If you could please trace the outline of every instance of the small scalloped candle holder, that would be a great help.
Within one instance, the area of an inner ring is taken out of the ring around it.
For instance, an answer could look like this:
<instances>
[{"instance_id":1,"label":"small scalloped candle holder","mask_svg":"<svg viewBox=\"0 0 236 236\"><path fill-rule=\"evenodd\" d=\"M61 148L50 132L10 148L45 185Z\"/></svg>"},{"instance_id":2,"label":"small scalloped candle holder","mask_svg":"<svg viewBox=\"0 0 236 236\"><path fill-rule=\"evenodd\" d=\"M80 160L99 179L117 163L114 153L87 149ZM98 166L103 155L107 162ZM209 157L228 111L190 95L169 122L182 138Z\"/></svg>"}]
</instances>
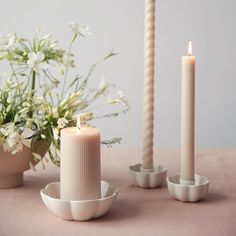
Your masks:
<instances>
[{"instance_id":1,"label":"small scalloped candle holder","mask_svg":"<svg viewBox=\"0 0 236 236\"><path fill-rule=\"evenodd\" d=\"M172 177L168 177L167 180L168 190L171 196L176 199L183 202L196 202L205 198L208 192L209 188L209 181L206 176L202 176L195 174L195 181L193 182L184 182L180 180L180 176L176 175Z\"/></svg>"},{"instance_id":2,"label":"small scalloped candle holder","mask_svg":"<svg viewBox=\"0 0 236 236\"><path fill-rule=\"evenodd\" d=\"M147 188L154 189L152 188L157 188L165 184L166 182L167 169L164 167L159 165L153 167L155 168L146 170L142 168L142 164L135 164L137 165L130 166L129 169L130 174L132 182L133 185L137 187L144 188L149 189Z\"/></svg>"},{"instance_id":3,"label":"small scalloped candle holder","mask_svg":"<svg viewBox=\"0 0 236 236\"><path fill-rule=\"evenodd\" d=\"M100 217L107 213L111 208L113 204L117 197L119 190L119 188L104 181L101 181L101 198L92 200L75 200L71 201L60 199L60 183L56 182L48 184L45 188L40 191L41 197L45 205L49 210L51 212L60 218L64 220L85 221Z\"/></svg>"}]
</instances>

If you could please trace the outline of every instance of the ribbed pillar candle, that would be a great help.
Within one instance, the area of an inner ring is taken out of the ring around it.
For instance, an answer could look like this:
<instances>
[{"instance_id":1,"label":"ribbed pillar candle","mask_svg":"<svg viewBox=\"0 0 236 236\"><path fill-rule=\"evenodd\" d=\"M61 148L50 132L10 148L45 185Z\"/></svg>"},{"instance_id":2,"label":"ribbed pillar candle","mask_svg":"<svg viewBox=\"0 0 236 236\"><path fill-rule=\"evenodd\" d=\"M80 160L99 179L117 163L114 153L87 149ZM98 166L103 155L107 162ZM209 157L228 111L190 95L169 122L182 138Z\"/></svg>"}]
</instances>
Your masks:
<instances>
[{"instance_id":1,"label":"ribbed pillar candle","mask_svg":"<svg viewBox=\"0 0 236 236\"><path fill-rule=\"evenodd\" d=\"M143 154L142 152L143 163L142 165L143 169L153 169L153 130L154 108L154 77L155 55L155 0L145 0L145 17L144 28L145 26L144 33L144 112L143 117L144 115L143 139Z\"/></svg>"},{"instance_id":2,"label":"ribbed pillar candle","mask_svg":"<svg viewBox=\"0 0 236 236\"><path fill-rule=\"evenodd\" d=\"M181 170L180 174L181 180L183 184L194 184L194 152L195 154L194 147L194 124L195 102L195 58L192 54L192 46L190 41L189 46L189 55L182 57L182 87L181 96L182 94L181 103Z\"/></svg>"},{"instance_id":3,"label":"ribbed pillar candle","mask_svg":"<svg viewBox=\"0 0 236 236\"><path fill-rule=\"evenodd\" d=\"M100 132L97 128L89 127L81 127L79 130L76 126L71 128L66 128L61 131L61 155L60 178L60 195L61 199L70 200L86 200L97 199L101 197L101 181L100 158Z\"/></svg>"}]
</instances>

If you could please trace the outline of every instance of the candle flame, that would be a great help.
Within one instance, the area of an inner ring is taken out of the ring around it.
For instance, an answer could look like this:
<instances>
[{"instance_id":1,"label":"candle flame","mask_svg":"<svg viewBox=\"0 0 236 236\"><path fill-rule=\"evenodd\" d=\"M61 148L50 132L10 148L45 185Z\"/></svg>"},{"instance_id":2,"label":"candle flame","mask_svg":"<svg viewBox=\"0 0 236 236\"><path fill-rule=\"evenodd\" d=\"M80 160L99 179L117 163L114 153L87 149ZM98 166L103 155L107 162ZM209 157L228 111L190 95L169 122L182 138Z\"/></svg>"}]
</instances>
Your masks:
<instances>
[{"instance_id":1,"label":"candle flame","mask_svg":"<svg viewBox=\"0 0 236 236\"><path fill-rule=\"evenodd\" d=\"M189 41L188 50L188 55L191 56L192 56L192 43L193 42Z\"/></svg>"},{"instance_id":2,"label":"candle flame","mask_svg":"<svg viewBox=\"0 0 236 236\"><path fill-rule=\"evenodd\" d=\"M81 124L80 115L78 115L77 122L77 128L80 129L81 128Z\"/></svg>"}]
</instances>

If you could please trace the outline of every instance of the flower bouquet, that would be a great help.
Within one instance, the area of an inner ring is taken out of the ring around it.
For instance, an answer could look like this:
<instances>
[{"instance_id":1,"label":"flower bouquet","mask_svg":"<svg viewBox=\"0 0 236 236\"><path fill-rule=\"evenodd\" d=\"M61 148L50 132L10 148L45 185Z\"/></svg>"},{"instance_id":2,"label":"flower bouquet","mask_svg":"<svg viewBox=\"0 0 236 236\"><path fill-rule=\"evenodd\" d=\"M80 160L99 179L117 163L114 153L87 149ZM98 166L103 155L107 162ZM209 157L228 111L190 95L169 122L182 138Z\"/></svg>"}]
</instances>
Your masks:
<instances>
[{"instance_id":1,"label":"flower bouquet","mask_svg":"<svg viewBox=\"0 0 236 236\"><path fill-rule=\"evenodd\" d=\"M113 83L107 82L103 77L100 82L100 85L94 88L94 86L90 87L89 83L94 71L98 64L111 58L117 54L112 51L92 65L85 77L77 72L72 76L69 71L76 68L72 51L73 45L79 36L84 37L91 34L88 27L81 27L76 23L70 23L69 25L73 32L71 41L68 50L61 49L59 44L51 35L39 36L39 30L36 31L32 40L19 37L17 34L12 34L1 36L0 41L0 60L8 62L10 69L7 80L1 81L0 102L0 188L15 187L22 184L23 172L31 167L33 169L39 161L45 169L45 163L49 160L44 156L47 152L51 161L58 166L60 165L60 130L66 127L75 126L78 114L80 116L81 122L85 125L90 125L89 122L95 119L117 117L119 114L128 112L129 107L126 98L121 91L116 90ZM109 104L119 104L125 107L116 112L105 114L97 115L96 110L100 107ZM113 139L101 141L104 144L110 145L114 143L120 142L120 138L113 138Z\"/></svg>"}]
</instances>

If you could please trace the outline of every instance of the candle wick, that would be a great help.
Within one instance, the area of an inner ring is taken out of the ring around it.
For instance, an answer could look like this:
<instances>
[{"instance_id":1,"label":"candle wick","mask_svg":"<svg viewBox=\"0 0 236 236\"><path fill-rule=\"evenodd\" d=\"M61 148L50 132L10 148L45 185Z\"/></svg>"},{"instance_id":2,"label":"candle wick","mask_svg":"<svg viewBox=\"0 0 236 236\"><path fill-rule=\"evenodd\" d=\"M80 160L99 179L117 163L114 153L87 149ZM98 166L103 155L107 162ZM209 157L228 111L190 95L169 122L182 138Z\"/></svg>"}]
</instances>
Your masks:
<instances>
[{"instance_id":1,"label":"candle wick","mask_svg":"<svg viewBox=\"0 0 236 236\"><path fill-rule=\"evenodd\" d=\"M77 127L79 131L81 127L81 123L80 116L78 116L77 121Z\"/></svg>"}]
</instances>

